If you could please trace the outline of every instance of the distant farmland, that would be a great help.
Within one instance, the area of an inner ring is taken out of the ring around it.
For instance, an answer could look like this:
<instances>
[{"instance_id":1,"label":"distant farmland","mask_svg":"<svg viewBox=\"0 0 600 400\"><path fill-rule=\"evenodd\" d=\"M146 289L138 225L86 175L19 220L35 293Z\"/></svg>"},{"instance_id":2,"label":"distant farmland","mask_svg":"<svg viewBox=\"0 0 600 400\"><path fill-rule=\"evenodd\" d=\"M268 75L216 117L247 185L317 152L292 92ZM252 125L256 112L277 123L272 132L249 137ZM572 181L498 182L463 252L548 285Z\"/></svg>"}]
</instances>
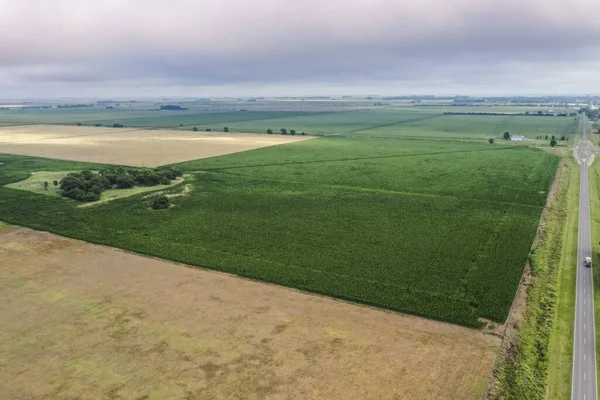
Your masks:
<instances>
[{"instance_id":1,"label":"distant farmland","mask_svg":"<svg viewBox=\"0 0 600 400\"><path fill-rule=\"evenodd\" d=\"M88 126L122 124L127 128L153 128L185 130L190 131L195 127L201 130L222 131L225 126L233 132L265 133L269 128L277 134L282 128L319 136L323 135L423 139L452 139L484 141L490 138L500 139L505 131L532 139L538 136L569 136L575 123L572 117L547 117L504 115L487 116L443 115L448 110L467 112L494 111L490 109L462 107L458 108L430 107L377 108L350 110L341 107L337 110L329 108L304 111L298 106L285 108L286 111L268 111L258 110L242 112L247 106L242 103L222 105L229 111L212 112L202 111L202 105L187 105L188 111L156 111L158 104L146 104L147 109L121 107L113 109L95 108L69 109L20 110L0 111L0 125L49 124L70 124L81 123ZM523 112L520 108L511 112Z\"/></svg>"},{"instance_id":2,"label":"distant farmland","mask_svg":"<svg viewBox=\"0 0 600 400\"><path fill-rule=\"evenodd\" d=\"M480 316L502 323L507 315L535 234L540 216L559 158L544 152L521 147L438 141L414 141L362 138L326 138L178 164L179 168L193 175L187 180L193 190L172 200L175 207L162 212L151 211L143 195L116 200L100 206L81 209L70 201L0 187L1 219L14 223L203 267L209 268L373 305L475 327ZM0 186L27 177L26 171L76 170L86 165L17 156L0 156Z\"/></svg>"}]
</instances>

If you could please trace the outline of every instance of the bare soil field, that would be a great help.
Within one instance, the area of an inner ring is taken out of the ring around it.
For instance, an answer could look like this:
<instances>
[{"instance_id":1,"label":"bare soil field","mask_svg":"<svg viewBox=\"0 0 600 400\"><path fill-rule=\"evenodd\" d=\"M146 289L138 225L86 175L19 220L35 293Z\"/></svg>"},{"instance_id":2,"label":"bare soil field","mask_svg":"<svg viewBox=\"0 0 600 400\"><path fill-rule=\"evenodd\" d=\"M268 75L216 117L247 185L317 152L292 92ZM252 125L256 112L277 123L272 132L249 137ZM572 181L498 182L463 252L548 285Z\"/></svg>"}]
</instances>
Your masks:
<instances>
[{"instance_id":1,"label":"bare soil field","mask_svg":"<svg viewBox=\"0 0 600 400\"><path fill-rule=\"evenodd\" d=\"M460 327L360 306L214 272L195 269L60 237L48 233L0 225L0 356L0 399L57 398L204 399L475 399L484 389L499 341L492 336Z\"/></svg>"},{"instance_id":2,"label":"bare soil field","mask_svg":"<svg viewBox=\"0 0 600 400\"><path fill-rule=\"evenodd\" d=\"M168 130L148 130L140 129L66 126L54 125L28 125L24 126L0 127L0 153L4 153L69 160L146 167L152 167L179 162L222 155L264 147L306 140L310 138L305 136L292 136L205 132L191 132Z\"/></svg>"}]
</instances>

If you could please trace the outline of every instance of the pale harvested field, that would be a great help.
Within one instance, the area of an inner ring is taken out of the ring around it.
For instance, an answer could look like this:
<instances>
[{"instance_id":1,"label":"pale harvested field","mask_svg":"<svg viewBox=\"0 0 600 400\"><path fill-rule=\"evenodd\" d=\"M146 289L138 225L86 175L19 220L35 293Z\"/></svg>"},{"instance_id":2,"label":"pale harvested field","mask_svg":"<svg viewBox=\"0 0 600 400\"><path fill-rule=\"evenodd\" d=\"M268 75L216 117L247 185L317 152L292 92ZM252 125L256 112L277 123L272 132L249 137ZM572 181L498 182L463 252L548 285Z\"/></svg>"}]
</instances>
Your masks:
<instances>
[{"instance_id":1,"label":"pale harvested field","mask_svg":"<svg viewBox=\"0 0 600 400\"><path fill-rule=\"evenodd\" d=\"M497 339L465 328L373 309L214 272L194 269L27 229L0 226L0 399L7 399L318 399L475 399L491 371Z\"/></svg>"},{"instance_id":2,"label":"pale harvested field","mask_svg":"<svg viewBox=\"0 0 600 400\"><path fill-rule=\"evenodd\" d=\"M306 140L310 138L305 136L292 136L233 133L179 131L171 130L146 130L130 128L115 128L42 125L0 127L0 153L5 153L70 160L147 167L151 167L185 161L222 155L264 147Z\"/></svg>"}]
</instances>

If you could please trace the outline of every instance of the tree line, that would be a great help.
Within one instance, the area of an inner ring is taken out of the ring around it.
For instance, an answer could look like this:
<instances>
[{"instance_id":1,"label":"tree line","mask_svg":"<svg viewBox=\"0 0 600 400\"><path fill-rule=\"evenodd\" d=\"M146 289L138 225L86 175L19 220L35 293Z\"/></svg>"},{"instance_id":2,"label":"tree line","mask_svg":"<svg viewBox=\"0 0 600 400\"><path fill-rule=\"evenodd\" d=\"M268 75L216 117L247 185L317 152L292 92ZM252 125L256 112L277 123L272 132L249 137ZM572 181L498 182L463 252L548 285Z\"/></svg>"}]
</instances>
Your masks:
<instances>
[{"instance_id":1,"label":"tree line","mask_svg":"<svg viewBox=\"0 0 600 400\"><path fill-rule=\"evenodd\" d=\"M289 130L285 128L281 128L278 132L282 135L288 135L286 134L294 135L298 134L296 130L292 129ZM268 134L274 134L274 131L271 129L267 129L266 132ZM193 126L192 131L196 132L199 131L198 127L194 127ZM229 132L229 128L224 126L223 131L224 132ZM207 128L205 130L210 133L211 129L212 128ZM301 131L300 135L306 135L306 133Z\"/></svg>"},{"instance_id":2,"label":"tree line","mask_svg":"<svg viewBox=\"0 0 600 400\"><path fill-rule=\"evenodd\" d=\"M281 128L278 132L282 135L286 135L288 134L288 130L285 128ZM290 135L295 135L297 134L296 130L292 129L290 129L289 132ZM266 133L269 134L274 134L273 130L271 129L267 129ZM305 132L301 132L300 135L306 135Z\"/></svg>"},{"instance_id":3,"label":"tree line","mask_svg":"<svg viewBox=\"0 0 600 400\"><path fill-rule=\"evenodd\" d=\"M488 112L444 112L444 115L458 115L481 116L547 116L551 117L556 116L575 116L578 114L574 112L572 113L552 113L540 111L533 113L527 111L523 113L510 113Z\"/></svg>"}]
</instances>

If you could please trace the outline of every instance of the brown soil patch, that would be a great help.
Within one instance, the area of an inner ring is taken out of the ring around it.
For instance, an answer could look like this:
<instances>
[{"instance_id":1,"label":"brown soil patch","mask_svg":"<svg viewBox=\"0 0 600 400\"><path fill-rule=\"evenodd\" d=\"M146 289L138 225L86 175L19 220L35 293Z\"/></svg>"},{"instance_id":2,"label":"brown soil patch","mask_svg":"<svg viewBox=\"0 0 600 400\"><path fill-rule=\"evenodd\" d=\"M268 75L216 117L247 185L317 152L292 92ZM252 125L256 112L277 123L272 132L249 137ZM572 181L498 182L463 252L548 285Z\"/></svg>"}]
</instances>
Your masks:
<instances>
[{"instance_id":1,"label":"brown soil patch","mask_svg":"<svg viewBox=\"0 0 600 400\"><path fill-rule=\"evenodd\" d=\"M101 246L93 245L23 228L0 229L0 372L0 399L57 398L206 399L472 399L481 394L491 370L498 339L474 330L351 304L215 272L194 269Z\"/></svg>"},{"instance_id":2,"label":"brown soil patch","mask_svg":"<svg viewBox=\"0 0 600 400\"><path fill-rule=\"evenodd\" d=\"M0 127L0 142L1 152L15 154L59 159L135 166L150 167L221 155L310 139L304 136L258 135L260 134L191 132L170 130L154 130L44 125Z\"/></svg>"}]
</instances>

